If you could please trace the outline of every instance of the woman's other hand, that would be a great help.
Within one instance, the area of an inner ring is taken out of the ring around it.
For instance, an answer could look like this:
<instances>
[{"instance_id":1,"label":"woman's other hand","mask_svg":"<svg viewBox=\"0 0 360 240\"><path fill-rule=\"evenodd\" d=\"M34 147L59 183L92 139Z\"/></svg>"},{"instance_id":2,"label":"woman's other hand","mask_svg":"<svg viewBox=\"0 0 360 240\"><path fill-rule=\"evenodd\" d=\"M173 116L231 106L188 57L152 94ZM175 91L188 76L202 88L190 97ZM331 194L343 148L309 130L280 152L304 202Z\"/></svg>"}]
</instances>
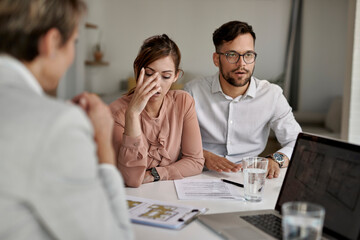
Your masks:
<instances>
[{"instance_id":1,"label":"woman's other hand","mask_svg":"<svg viewBox=\"0 0 360 240\"><path fill-rule=\"evenodd\" d=\"M154 178L151 174L149 170L147 170L146 172L145 170L145 175L142 183L145 184L143 183L147 183L154 182Z\"/></svg>"},{"instance_id":2,"label":"woman's other hand","mask_svg":"<svg viewBox=\"0 0 360 240\"><path fill-rule=\"evenodd\" d=\"M89 118L93 126L94 130L94 139L98 147L98 151L99 163L104 163L115 164L114 151L112 145L112 136L114 121L111 112L109 108L97 95L90 93L85 92L73 98L73 102L78 105L85 111Z\"/></svg>"}]
</instances>

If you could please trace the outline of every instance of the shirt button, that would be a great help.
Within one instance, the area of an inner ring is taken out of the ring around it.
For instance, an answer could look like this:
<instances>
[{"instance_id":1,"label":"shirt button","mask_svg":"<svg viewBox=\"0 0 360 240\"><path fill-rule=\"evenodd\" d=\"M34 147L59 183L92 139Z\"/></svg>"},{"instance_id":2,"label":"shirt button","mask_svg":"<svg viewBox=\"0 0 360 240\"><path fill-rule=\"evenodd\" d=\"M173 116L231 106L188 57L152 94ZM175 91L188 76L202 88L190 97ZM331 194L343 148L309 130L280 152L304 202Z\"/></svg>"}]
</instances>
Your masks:
<instances>
[{"instance_id":1,"label":"shirt button","mask_svg":"<svg viewBox=\"0 0 360 240\"><path fill-rule=\"evenodd\" d=\"M139 146L139 143L134 143L134 147L135 145L136 147Z\"/></svg>"},{"instance_id":2,"label":"shirt button","mask_svg":"<svg viewBox=\"0 0 360 240\"><path fill-rule=\"evenodd\" d=\"M230 120L230 124L233 124L233 122L234 121Z\"/></svg>"},{"instance_id":3,"label":"shirt button","mask_svg":"<svg viewBox=\"0 0 360 240\"><path fill-rule=\"evenodd\" d=\"M231 144L231 141L228 141L228 144Z\"/></svg>"}]
</instances>

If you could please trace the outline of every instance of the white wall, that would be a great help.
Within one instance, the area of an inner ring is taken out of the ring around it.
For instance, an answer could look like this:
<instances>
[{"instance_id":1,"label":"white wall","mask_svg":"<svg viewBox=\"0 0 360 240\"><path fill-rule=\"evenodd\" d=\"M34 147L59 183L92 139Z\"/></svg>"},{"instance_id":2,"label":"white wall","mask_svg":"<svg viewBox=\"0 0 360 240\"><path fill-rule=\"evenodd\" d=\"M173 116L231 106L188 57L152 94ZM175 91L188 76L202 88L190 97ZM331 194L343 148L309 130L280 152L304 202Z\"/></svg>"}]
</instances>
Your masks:
<instances>
[{"instance_id":1,"label":"white wall","mask_svg":"<svg viewBox=\"0 0 360 240\"><path fill-rule=\"evenodd\" d=\"M60 81L59 85L57 89L57 96L62 99L70 99L77 95L85 90L85 76L84 78L85 72L84 59L85 47L86 43L84 37L79 37L76 46L76 52L72 66L68 70ZM84 36L84 24L81 24L79 30L79 36Z\"/></svg>"},{"instance_id":2,"label":"white wall","mask_svg":"<svg viewBox=\"0 0 360 240\"><path fill-rule=\"evenodd\" d=\"M360 5L359 1L354 0L350 0L349 9L349 28L347 52L347 70L344 93L344 106L342 118L343 123L342 128L342 139L346 140L353 143L360 144L360 75L360 68L359 70L360 62Z\"/></svg>"},{"instance_id":3,"label":"white wall","mask_svg":"<svg viewBox=\"0 0 360 240\"><path fill-rule=\"evenodd\" d=\"M102 41L105 48L105 60L111 62L109 67L86 67L86 75L90 90L100 93L109 93L117 91L120 80L124 80L133 74L132 69L133 62L144 39L152 35L166 33L177 43L182 53L182 67L189 79L195 75L206 75L213 74L217 69L212 62L212 54L214 50L212 42L212 34L214 30L224 23L231 20L240 20L249 22L253 27L257 35L256 50L258 54L255 75L260 78L269 79L276 79L283 71L284 60L291 7L291 1L287 0L184 0L180 1L176 0L88 0L90 12L87 20L100 26L102 34ZM87 58L92 58L90 53L98 34L98 30L87 30Z\"/></svg>"},{"instance_id":4,"label":"white wall","mask_svg":"<svg viewBox=\"0 0 360 240\"><path fill-rule=\"evenodd\" d=\"M299 111L322 112L326 112L333 97L343 94L343 88L345 76L346 63L347 27L348 0L304 0L303 24L302 33L303 34L302 43L300 73Z\"/></svg>"},{"instance_id":5,"label":"white wall","mask_svg":"<svg viewBox=\"0 0 360 240\"><path fill-rule=\"evenodd\" d=\"M180 1L174 0L87 0L89 5L89 12L87 20L98 25L100 30L85 30L86 46L86 59L92 59L91 51L96 42L101 31L101 41L105 49L105 60L111 63L106 67L85 67L86 89L94 92L110 94L119 90L120 81L124 81L133 74L132 69L133 62L144 39L155 34L167 33L179 46L183 56L182 67L185 72L185 81L197 75L206 75L213 74L217 69L212 62L212 54L214 50L212 42L212 32L225 22L236 19L246 21L252 24L257 35L256 50L259 55L256 66L255 76L264 79L274 80L283 73L285 55L291 5L291 0L184 0ZM304 0L302 52L300 70L299 103L299 111L305 111L325 113L328 109L332 98L343 94L346 62L347 16L348 0Z\"/></svg>"},{"instance_id":6,"label":"white wall","mask_svg":"<svg viewBox=\"0 0 360 240\"><path fill-rule=\"evenodd\" d=\"M355 143L360 144L360 68L359 70L360 62L360 4L357 0L356 9L356 16L354 34L354 46L352 66L351 89L351 101L350 108L349 129L349 141Z\"/></svg>"}]
</instances>

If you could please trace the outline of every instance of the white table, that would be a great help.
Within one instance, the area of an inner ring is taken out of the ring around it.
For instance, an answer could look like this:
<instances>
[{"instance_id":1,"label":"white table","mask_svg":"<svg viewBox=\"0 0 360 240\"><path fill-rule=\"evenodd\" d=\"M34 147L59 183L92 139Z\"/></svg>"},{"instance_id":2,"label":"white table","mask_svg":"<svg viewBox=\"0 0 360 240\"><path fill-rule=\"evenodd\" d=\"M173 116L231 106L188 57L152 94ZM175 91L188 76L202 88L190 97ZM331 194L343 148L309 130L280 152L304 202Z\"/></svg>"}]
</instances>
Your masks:
<instances>
[{"instance_id":1,"label":"white table","mask_svg":"<svg viewBox=\"0 0 360 240\"><path fill-rule=\"evenodd\" d=\"M183 200L178 200L175 188L173 181L163 181L152 183L144 184L137 188L126 188L126 192L128 195L140 197L169 202L170 203L188 205L199 207L205 207L209 209L206 214L226 212L246 211L251 210L274 209L279 193L286 171L286 169L282 169L279 178L266 180L262 201L258 203L254 203L235 200L199 200L195 201ZM187 226L180 230L171 230L143 225L136 224L132 224L135 234L137 240L150 240L154 239L159 240L194 239L215 240L222 239L206 227L197 220L195 220ZM212 171L208 171L198 175L189 178L197 179L220 178L224 178L242 183L242 173L217 173Z\"/></svg>"}]
</instances>

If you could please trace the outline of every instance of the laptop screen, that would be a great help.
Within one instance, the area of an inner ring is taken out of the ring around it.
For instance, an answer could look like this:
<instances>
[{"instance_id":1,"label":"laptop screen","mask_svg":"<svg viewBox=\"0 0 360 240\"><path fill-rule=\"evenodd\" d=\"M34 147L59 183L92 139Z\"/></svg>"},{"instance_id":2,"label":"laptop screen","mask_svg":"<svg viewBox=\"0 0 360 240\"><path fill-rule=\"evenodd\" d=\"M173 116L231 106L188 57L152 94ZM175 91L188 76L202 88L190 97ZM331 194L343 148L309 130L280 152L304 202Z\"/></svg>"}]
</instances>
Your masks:
<instances>
[{"instance_id":1,"label":"laptop screen","mask_svg":"<svg viewBox=\"0 0 360 240\"><path fill-rule=\"evenodd\" d=\"M300 133L297 140L291 160L276 206L276 210L281 211L281 205L286 202L291 201L306 201L320 204L325 207L326 211L324 225L324 233L338 234L338 237L345 237L349 239L360 239L360 146L307 134Z\"/></svg>"}]
</instances>

